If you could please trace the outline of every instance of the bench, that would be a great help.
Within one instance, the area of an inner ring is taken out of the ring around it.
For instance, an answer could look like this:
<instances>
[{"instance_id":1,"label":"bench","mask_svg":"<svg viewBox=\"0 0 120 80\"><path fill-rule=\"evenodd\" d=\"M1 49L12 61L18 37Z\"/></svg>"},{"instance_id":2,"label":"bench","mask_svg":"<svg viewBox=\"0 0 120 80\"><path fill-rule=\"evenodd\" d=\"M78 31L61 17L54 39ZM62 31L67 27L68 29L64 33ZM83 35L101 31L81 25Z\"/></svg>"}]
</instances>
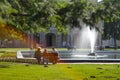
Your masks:
<instances>
[{"instance_id":1,"label":"bench","mask_svg":"<svg viewBox=\"0 0 120 80\"><path fill-rule=\"evenodd\" d=\"M43 58L46 58L47 59L54 64L56 64L58 62L59 58L58 53L54 52L48 52L44 54L43 53Z\"/></svg>"},{"instance_id":2,"label":"bench","mask_svg":"<svg viewBox=\"0 0 120 80\"><path fill-rule=\"evenodd\" d=\"M36 59L35 56L35 51L31 50L27 51L28 50L24 51L18 51L17 54L17 59ZM43 58L45 58L49 60L49 62L53 62L51 63L56 64L59 58L58 55L58 53L52 52L49 51L49 52L43 54Z\"/></svg>"}]
</instances>

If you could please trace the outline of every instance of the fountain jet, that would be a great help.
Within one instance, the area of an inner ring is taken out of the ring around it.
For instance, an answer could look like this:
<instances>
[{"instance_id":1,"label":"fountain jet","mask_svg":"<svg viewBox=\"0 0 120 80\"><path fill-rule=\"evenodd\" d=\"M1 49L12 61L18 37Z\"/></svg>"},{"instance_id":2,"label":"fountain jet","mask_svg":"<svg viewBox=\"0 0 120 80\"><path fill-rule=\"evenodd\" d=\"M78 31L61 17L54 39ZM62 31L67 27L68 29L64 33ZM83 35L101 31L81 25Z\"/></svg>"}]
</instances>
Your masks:
<instances>
[{"instance_id":1,"label":"fountain jet","mask_svg":"<svg viewBox=\"0 0 120 80\"><path fill-rule=\"evenodd\" d=\"M97 33L95 29L93 28L94 29L90 29L88 26L88 31L89 35L88 33L90 42L91 50L91 52L87 55L90 56L95 56L96 55L94 51L95 49L95 45L97 37Z\"/></svg>"},{"instance_id":2,"label":"fountain jet","mask_svg":"<svg viewBox=\"0 0 120 80\"><path fill-rule=\"evenodd\" d=\"M95 46L98 32L97 34L97 30L96 32L95 28L90 29L90 27L86 25L83 25L82 29L81 30L77 29L74 29L73 31L74 33L72 34L76 35L77 33L77 39L75 36L74 46L78 47L79 48L83 49L87 48L88 49L89 47L90 51L90 54L88 51L89 54L87 55L95 56L95 52L94 49L95 51Z\"/></svg>"}]
</instances>

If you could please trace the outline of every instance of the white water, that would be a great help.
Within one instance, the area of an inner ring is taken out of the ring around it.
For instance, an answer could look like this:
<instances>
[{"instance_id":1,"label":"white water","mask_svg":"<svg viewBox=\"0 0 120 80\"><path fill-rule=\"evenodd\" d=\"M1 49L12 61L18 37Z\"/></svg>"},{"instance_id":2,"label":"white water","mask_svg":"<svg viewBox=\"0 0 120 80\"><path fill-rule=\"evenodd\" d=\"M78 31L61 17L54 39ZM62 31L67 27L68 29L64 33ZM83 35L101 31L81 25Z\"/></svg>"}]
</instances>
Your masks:
<instances>
[{"instance_id":1,"label":"white water","mask_svg":"<svg viewBox=\"0 0 120 80\"><path fill-rule=\"evenodd\" d=\"M85 49L90 49L90 52L93 53L95 48L97 36L98 33L94 28L92 29L89 28L91 27L84 25L81 30L77 29L78 28L74 29L73 29L72 33L74 34L72 35L76 35L78 36L73 38L75 38L74 41L74 46L78 48Z\"/></svg>"},{"instance_id":2,"label":"white water","mask_svg":"<svg viewBox=\"0 0 120 80\"><path fill-rule=\"evenodd\" d=\"M88 35L90 42L91 49L91 53L93 53L95 49L95 46L97 37L97 33L95 29L91 29L91 31L89 27L87 27L88 29Z\"/></svg>"}]
</instances>

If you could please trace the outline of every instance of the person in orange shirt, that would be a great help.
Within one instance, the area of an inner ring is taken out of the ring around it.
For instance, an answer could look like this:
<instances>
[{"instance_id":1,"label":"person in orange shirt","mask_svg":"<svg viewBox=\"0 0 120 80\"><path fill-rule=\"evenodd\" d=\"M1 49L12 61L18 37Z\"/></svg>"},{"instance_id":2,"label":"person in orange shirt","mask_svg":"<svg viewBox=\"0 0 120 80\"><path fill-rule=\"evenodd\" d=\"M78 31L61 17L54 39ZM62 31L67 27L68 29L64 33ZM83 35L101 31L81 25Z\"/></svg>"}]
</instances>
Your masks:
<instances>
[{"instance_id":1,"label":"person in orange shirt","mask_svg":"<svg viewBox=\"0 0 120 80\"><path fill-rule=\"evenodd\" d=\"M48 56L49 52L48 54L47 49L44 49L43 56L43 61L44 67L48 67L47 64L48 66L49 58L49 54Z\"/></svg>"}]
</instances>

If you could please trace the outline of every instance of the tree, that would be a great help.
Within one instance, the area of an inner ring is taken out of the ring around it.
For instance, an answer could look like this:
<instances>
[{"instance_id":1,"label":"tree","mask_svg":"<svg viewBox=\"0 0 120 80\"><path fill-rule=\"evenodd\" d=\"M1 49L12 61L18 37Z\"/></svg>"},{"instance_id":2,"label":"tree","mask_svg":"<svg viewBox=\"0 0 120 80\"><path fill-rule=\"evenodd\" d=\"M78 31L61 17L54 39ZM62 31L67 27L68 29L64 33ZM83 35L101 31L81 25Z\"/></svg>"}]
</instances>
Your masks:
<instances>
[{"instance_id":1,"label":"tree","mask_svg":"<svg viewBox=\"0 0 120 80\"><path fill-rule=\"evenodd\" d=\"M108 22L116 20L118 21L119 19L119 0L110 0L112 1L107 0L103 0L102 3L92 2L89 0L68 0L70 1L62 0L2 0L0 3L3 6L0 6L0 11L1 11L0 15L2 16L1 18L5 20L5 24L8 24L12 25L18 29L22 30L24 32L30 32L35 34L36 33L42 31L47 31L51 26L52 25L56 25L59 30L59 31L64 32L70 27L73 28L73 27L77 27L81 28L81 22L83 22L88 25L90 25L91 28L95 27L98 31L100 29L96 26L98 23L99 22L103 20L103 21Z\"/></svg>"},{"instance_id":2,"label":"tree","mask_svg":"<svg viewBox=\"0 0 120 80\"><path fill-rule=\"evenodd\" d=\"M105 0L103 4L108 6L106 8L108 15L107 14L105 15L109 18L105 18L108 20L105 20L104 30L103 39L108 39L113 38L114 40L114 47L116 50L117 46L116 40L120 40L119 36L120 34L120 30L119 32L120 28L120 20L119 22L120 18L120 9L119 11L120 7L120 4L119 6L120 2L119 0L112 0L110 1L106 0L106 2Z\"/></svg>"},{"instance_id":3,"label":"tree","mask_svg":"<svg viewBox=\"0 0 120 80\"><path fill-rule=\"evenodd\" d=\"M0 23L0 40L1 44L0 47L2 44L2 42L7 41L14 39L17 39L22 40L24 37L24 33L21 31L10 25L4 23Z\"/></svg>"},{"instance_id":4,"label":"tree","mask_svg":"<svg viewBox=\"0 0 120 80\"><path fill-rule=\"evenodd\" d=\"M92 29L93 27L97 29L98 30L100 29L96 26L98 23L99 22L102 20L99 15L98 11L101 7L101 6L100 4L96 2L92 2L89 0L72 0L65 6L67 7L61 8L61 11L60 9L59 13L62 18L63 23L67 24L68 25L72 28L75 27L81 28L82 21L85 25L86 24L89 25Z\"/></svg>"},{"instance_id":5,"label":"tree","mask_svg":"<svg viewBox=\"0 0 120 80\"><path fill-rule=\"evenodd\" d=\"M12 17L12 21L10 23L13 25L17 26L17 28L18 28L25 31L29 31L33 33L36 33L43 30L43 31L48 30L48 28L52 25L56 25L61 26L61 23L59 19L60 17L61 16L57 15L57 11L61 8L65 1L63 0L39 0L41 1L33 0L24 0L10 1L8 0L12 7L13 8L19 11L16 13L12 13L10 16ZM58 28L60 28L59 26Z\"/></svg>"},{"instance_id":6,"label":"tree","mask_svg":"<svg viewBox=\"0 0 120 80\"><path fill-rule=\"evenodd\" d=\"M69 1L63 0L39 0L41 1L35 0L14 0L16 1L8 0L3 0L6 2L10 5L11 9L13 9L17 11L15 12L11 12L11 15L10 13L8 19L8 23L13 25L20 29L21 30L25 31L29 31L33 33L36 32L38 32L42 30L48 30L48 28L52 25L57 25L57 27L59 30L60 31L66 29L68 25L71 27L81 27L81 21L82 21L91 27L95 27L96 23L97 24L99 20L98 14L96 17L97 10L95 10L99 7L97 7L97 3L90 2L89 0L73 0ZM5 13L4 15L6 15Z\"/></svg>"},{"instance_id":7,"label":"tree","mask_svg":"<svg viewBox=\"0 0 120 80\"><path fill-rule=\"evenodd\" d=\"M21 31L20 31L14 27L8 24L8 22L10 19L9 15L13 12L16 13L14 12L18 12L16 10L12 8L10 4L5 0L3 1L4 0L0 1L0 6L1 4L0 9L1 13L0 14L1 15L0 18L0 40L1 42L7 40L9 40L14 38L17 39L15 38L20 39L22 38L22 34Z\"/></svg>"}]
</instances>

